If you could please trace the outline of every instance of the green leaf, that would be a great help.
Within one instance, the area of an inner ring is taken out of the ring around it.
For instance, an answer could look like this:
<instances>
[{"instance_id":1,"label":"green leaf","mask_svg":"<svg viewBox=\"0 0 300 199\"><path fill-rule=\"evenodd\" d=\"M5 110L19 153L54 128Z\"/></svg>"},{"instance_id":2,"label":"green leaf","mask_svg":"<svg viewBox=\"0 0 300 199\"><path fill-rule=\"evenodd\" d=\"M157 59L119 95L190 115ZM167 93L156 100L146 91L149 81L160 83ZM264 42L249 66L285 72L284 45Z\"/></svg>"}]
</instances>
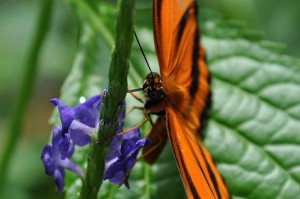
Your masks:
<instances>
[{"instance_id":1,"label":"green leaf","mask_svg":"<svg viewBox=\"0 0 300 199\"><path fill-rule=\"evenodd\" d=\"M300 193L300 158L299 154L300 150L300 61L278 53L278 48L272 49L275 44L267 45L259 40L249 41L242 28L236 27L234 31L230 31L232 26L224 23L220 26L214 21L206 21L204 25L204 35L203 39L207 52L209 67L213 75L212 81L213 97L213 107L206 135L205 144L217 161L219 169L224 176L231 192L234 197L249 198L297 198Z\"/></svg>"}]
</instances>

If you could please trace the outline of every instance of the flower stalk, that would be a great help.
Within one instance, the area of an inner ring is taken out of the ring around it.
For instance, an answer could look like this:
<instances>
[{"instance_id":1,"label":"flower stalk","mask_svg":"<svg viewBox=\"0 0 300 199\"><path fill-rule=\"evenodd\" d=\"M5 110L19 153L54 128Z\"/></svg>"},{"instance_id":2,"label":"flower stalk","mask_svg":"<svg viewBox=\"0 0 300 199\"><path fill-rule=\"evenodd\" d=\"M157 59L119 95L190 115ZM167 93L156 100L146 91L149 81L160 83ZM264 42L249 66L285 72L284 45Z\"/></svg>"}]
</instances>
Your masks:
<instances>
[{"instance_id":1,"label":"flower stalk","mask_svg":"<svg viewBox=\"0 0 300 199\"><path fill-rule=\"evenodd\" d=\"M112 50L110 70L109 71L109 80L108 93L103 93L103 104L100 116L99 130L97 137L97 141L93 143L92 148L89 155L86 178L83 182L81 197L85 199L92 199L96 198L103 179L105 167L105 159L110 144L119 126L118 119L119 114L124 110L123 102L127 92L127 76L129 68L129 61L133 36L133 22L134 0L119 0L118 5L118 11L116 29L116 34L115 45Z\"/></svg>"}]
</instances>

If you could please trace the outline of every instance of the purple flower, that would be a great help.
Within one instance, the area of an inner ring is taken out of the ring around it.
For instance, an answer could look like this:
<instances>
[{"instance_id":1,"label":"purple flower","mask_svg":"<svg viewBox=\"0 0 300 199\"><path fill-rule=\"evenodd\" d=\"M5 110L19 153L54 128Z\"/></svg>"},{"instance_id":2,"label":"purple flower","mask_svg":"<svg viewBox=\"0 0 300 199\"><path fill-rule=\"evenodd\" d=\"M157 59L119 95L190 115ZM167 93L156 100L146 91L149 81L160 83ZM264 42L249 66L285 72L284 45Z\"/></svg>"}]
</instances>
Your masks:
<instances>
[{"instance_id":1,"label":"purple flower","mask_svg":"<svg viewBox=\"0 0 300 199\"><path fill-rule=\"evenodd\" d=\"M91 134L94 133L97 127L100 113L101 109L102 98L100 95L96 95L85 102L76 106L73 109L63 104L60 100L55 98L49 101L55 106L57 106L60 114L60 118L62 125L62 133L63 139L62 143L63 147L59 147L61 148L60 152L63 159L65 158L71 144L71 139L73 144L80 146L83 146L87 144L91 143Z\"/></svg>"},{"instance_id":2,"label":"purple flower","mask_svg":"<svg viewBox=\"0 0 300 199\"><path fill-rule=\"evenodd\" d=\"M104 177L104 181L108 179L113 184L120 185L125 184L126 187L129 188L128 178L130 170L134 165L136 161L136 158L141 148L151 143L150 139L145 138L141 139L141 134L139 128L120 136L115 137L113 141L110 146L110 152L107 156L106 161L106 169ZM120 141L122 144L120 145Z\"/></svg>"},{"instance_id":3,"label":"purple flower","mask_svg":"<svg viewBox=\"0 0 300 199\"><path fill-rule=\"evenodd\" d=\"M57 185L57 193L61 192L64 187L64 178L65 174L64 169L67 169L75 173L80 176L83 176L83 170L70 160L72 155L74 151L74 145L83 146L91 142L91 135L95 132L98 125L99 115L100 115L102 99L100 95L97 95L87 100L87 101L72 108L65 105L58 99L53 99L49 101L54 105L58 107L59 112L62 125L62 127L54 127L52 141L52 145L46 145L43 150L41 158L43 162L45 169L46 174L54 177L54 180Z\"/></svg>"},{"instance_id":4,"label":"purple flower","mask_svg":"<svg viewBox=\"0 0 300 199\"><path fill-rule=\"evenodd\" d=\"M54 177L54 180L57 185L57 193L61 192L64 187L65 168L71 171L82 177L83 172L77 165L70 160L73 153L75 145L83 146L92 142L91 136L97 132L99 127L99 118L101 110L102 100L102 96L98 95L87 100L87 101L72 108L63 104L60 100L55 98L49 101L54 105L58 107L62 127L55 127L53 131L52 145L45 145L41 158L45 168L46 174ZM129 188L128 179L129 173L136 161L136 158L141 148L152 142L148 138L141 139L141 135L139 129L136 129L121 136L116 136L113 140L110 146L110 153L107 155L105 164L106 168L104 180L108 179L111 183L119 185L125 184L126 187ZM116 133L117 134L123 131L125 114L123 110L119 115L118 120L119 124L119 128ZM121 108L126 105L124 101L119 104ZM107 94L107 90L103 91L103 95Z\"/></svg>"},{"instance_id":5,"label":"purple flower","mask_svg":"<svg viewBox=\"0 0 300 199\"><path fill-rule=\"evenodd\" d=\"M44 165L46 174L50 176L53 176L55 182L57 186L57 193L60 193L63 189L65 185L64 183L64 179L65 173L64 169L67 169L75 173L80 176L83 176L83 171L74 163L70 160L71 157L74 151L74 146L72 145L70 146L65 158L63 160L61 157L60 150L61 152L61 147L63 147L62 143L64 142L64 137L62 134L62 128L58 127L55 127L53 131L52 146L50 145L46 145L43 150L41 157L42 161Z\"/></svg>"}]
</instances>

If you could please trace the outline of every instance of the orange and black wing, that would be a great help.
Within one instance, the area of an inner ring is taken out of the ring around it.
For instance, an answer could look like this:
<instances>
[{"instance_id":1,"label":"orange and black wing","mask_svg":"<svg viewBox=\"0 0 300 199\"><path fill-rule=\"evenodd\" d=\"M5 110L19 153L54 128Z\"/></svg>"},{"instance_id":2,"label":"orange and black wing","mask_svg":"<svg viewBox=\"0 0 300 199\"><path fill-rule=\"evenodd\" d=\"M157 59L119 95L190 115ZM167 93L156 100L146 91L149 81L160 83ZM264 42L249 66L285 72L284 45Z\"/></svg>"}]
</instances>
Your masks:
<instances>
[{"instance_id":1,"label":"orange and black wing","mask_svg":"<svg viewBox=\"0 0 300 199\"><path fill-rule=\"evenodd\" d=\"M200 32L197 25L197 13L196 2L193 0L154 0L153 5L153 13L154 35L156 51L160 67L160 71L162 78L165 92L172 106L177 108L182 114L186 114L190 123L191 127L200 127L199 114L202 113L206 106L207 101L206 100L209 95L209 73L206 66L205 59L205 51L200 45ZM194 111L190 111L192 107Z\"/></svg>"},{"instance_id":2,"label":"orange and black wing","mask_svg":"<svg viewBox=\"0 0 300 199\"><path fill-rule=\"evenodd\" d=\"M195 0L154 0L153 7L153 12L154 34L156 51L160 66L160 70L167 100L166 117L168 135L170 139L175 157L189 198L229 198L230 196L226 186L213 161L212 157L202 144L201 137L202 130L207 116L207 110L210 104L209 72L206 65L204 48L200 45L200 32L197 25L197 6Z\"/></svg>"},{"instance_id":3,"label":"orange and black wing","mask_svg":"<svg viewBox=\"0 0 300 199\"><path fill-rule=\"evenodd\" d=\"M169 109L167 111L167 123L168 135L170 140L172 144L173 152L176 159L179 170L189 199L203 198L207 199L214 198L230 198L230 196L226 186L214 163L213 159L209 153L203 145L202 141L195 136L191 136L192 132L185 126L185 119L182 119L176 115L176 111Z\"/></svg>"}]
</instances>

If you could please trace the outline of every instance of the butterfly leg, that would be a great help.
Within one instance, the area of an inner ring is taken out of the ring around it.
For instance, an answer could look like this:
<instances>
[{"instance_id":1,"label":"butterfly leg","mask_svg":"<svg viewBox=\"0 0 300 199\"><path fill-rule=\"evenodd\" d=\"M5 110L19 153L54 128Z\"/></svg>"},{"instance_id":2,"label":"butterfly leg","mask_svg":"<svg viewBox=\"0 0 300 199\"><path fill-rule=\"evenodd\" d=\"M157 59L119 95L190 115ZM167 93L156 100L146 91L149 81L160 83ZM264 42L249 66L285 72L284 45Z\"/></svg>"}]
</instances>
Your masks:
<instances>
[{"instance_id":1,"label":"butterfly leg","mask_svg":"<svg viewBox=\"0 0 300 199\"><path fill-rule=\"evenodd\" d=\"M143 110L144 108L145 107L137 106L133 106L130 110L126 112L126 117L128 115L133 111L137 109L139 110Z\"/></svg>"},{"instance_id":2,"label":"butterfly leg","mask_svg":"<svg viewBox=\"0 0 300 199\"><path fill-rule=\"evenodd\" d=\"M117 136L119 136L125 134L138 128L145 124L145 123L149 121L147 120L146 120L142 122L124 131L117 134Z\"/></svg>"},{"instance_id":3,"label":"butterfly leg","mask_svg":"<svg viewBox=\"0 0 300 199\"><path fill-rule=\"evenodd\" d=\"M142 126L149 121L150 121L151 125L153 126L154 124L151 117L150 118L150 113L148 113L146 109L143 107L134 106L131 110L130 108L130 112L129 110L126 114L128 114L134 110L135 109L139 109L139 110L143 109L143 112L146 118L146 120L126 130L122 132L121 132L118 134L116 135L119 136L125 134L129 132Z\"/></svg>"},{"instance_id":4,"label":"butterfly leg","mask_svg":"<svg viewBox=\"0 0 300 199\"><path fill-rule=\"evenodd\" d=\"M117 136L119 136L127 133L134 130L135 129L136 129L142 126L149 121L151 122L151 119L149 115L143 107L143 111L146 117L146 120L128 129L117 134Z\"/></svg>"},{"instance_id":5,"label":"butterfly leg","mask_svg":"<svg viewBox=\"0 0 300 199\"><path fill-rule=\"evenodd\" d=\"M129 90L128 91L135 99L144 104L144 100L143 102L142 98L139 97L136 93L132 92L131 91L128 87Z\"/></svg>"}]
</instances>

